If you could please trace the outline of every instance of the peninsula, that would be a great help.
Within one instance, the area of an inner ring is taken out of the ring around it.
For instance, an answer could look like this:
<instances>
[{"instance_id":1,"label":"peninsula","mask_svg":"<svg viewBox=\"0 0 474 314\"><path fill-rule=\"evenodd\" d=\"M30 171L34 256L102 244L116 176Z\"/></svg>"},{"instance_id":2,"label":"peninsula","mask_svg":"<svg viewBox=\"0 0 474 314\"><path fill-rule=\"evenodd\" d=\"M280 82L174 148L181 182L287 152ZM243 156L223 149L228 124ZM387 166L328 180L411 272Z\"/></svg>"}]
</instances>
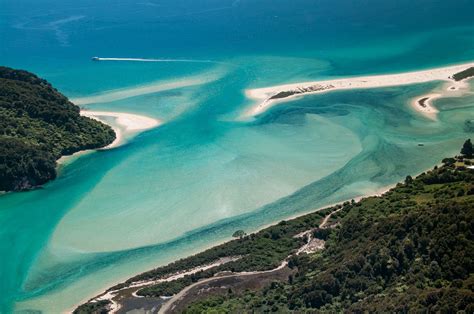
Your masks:
<instances>
[{"instance_id":1,"label":"peninsula","mask_svg":"<svg viewBox=\"0 0 474 314\"><path fill-rule=\"evenodd\" d=\"M80 109L59 92L46 81L27 71L13 69L6 67L0 67L0 191L18 191L31 189L39 186L56 177L56 161L62 156L70 155L82 150L95 149L109 145L115 140L116 135L110 126L80 114Z\"/></svg>"}]
</instances>

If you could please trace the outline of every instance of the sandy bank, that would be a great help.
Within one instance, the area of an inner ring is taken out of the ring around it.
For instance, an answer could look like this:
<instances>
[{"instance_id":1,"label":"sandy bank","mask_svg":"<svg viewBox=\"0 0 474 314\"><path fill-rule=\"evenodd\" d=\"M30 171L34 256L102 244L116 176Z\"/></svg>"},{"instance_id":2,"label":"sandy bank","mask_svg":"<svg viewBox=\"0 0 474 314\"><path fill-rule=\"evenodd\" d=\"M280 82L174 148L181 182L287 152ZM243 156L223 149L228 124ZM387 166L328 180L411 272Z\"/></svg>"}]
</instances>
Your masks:
<instances>
[{"instance_id":1,"label":"sandy bank","mask_svg":"<svg viewBox=\"0 0 474 314\"><path fill-rule=\"evenodd\" d=\"M275 105L302 95L322 93L338 90L361 89L367 89L406 85L436 81L445 81L450 83L448 88L445 88L439 97L443 97L447 96L451 93L459 92L467 87L465 81L456 82L452 79L452 75L474 66L474 62L457 65L427 70L395 74L345 78L281 85L270 87L246 90L246 96L258 102L243 114L243 118L259 115ZM436 116L437 110L427 101L425 107L417 105L414 109L431 118Z\"/></svg>"},{"instance_id":2,"label":"sandy bank","mask_svg":"<svg viewBox=\"0 0 474 314\"><path fill-rule=\"evenodd\" d=\"M469 85L467 79L462 81L456 82L449 82L445 84L440 88L434 90L430 93L415 98L410 101L412 108L429 119L433 120L437 120L437 114L439 111L433 104L435 100L446 97L461 97L469 92Z\"/></svg>"},{"instance_id":3,"label":"sandy bank","mask_svg":"<svg viewBox=\"0 0 474 314\"><path fill-rule=\"evenodd\" d=\"M127 89L115 90L106 92L92 96L85 97L73 99L71 101L78 105L83 105L95 103L105 103L115 101L132 97L165 91L175 89L197 85L202 84L202 81L198 79L190 79L176 82L162 83L153 84L137 87Z\"/></svg>"},{"instance_id":4,"label":"sandy bank","mask_svg":"<svg viewBox=\"0 0 474 314\"><path fill-rule=\"evenodd\" d=\"M143 131L156 127L164 123L160 120L140 115L127 113L115 112L97 111L81 110L81 115L97 120L112 127L116 135L115 140L110 144L104 147L100 148L100 150L113 148L119 146L124 143L125 139L132 137ZM83 150L68 156L64 156L57 160L57 163L61 165L70 162L78 157L79 157L87 154L95 150Z\"/></svg>"},{"instance_id":5,"label":"sandy bank","mask_svg":"<svg viewBox=\"0 0 474 314\"><path fill-rule=\"evenodd\" d=\"M162 121L152 118L145 116L127 113L114 112L98 111L94 111L82 110L81 115L89 117L110 125L114 130L116 134L116 138L113 143L101 149L107 149L115 147L120 145L123 141L125 135L132 135L137 133L143 131L156 127L162 124ZM106 121L107 118L113 118L115 119L113 123Z\"/></svg>"}]
</instances>

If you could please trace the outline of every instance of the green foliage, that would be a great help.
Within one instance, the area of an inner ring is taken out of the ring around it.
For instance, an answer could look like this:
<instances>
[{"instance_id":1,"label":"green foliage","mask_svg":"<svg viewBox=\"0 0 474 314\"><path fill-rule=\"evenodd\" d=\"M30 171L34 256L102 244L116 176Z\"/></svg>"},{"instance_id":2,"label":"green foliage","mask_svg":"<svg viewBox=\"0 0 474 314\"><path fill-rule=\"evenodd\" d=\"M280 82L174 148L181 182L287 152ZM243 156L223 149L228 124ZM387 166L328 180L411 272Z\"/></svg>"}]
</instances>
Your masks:
<instances>
[{"instance_id":1,"label":"green foliage","mask_svg":"<svg viewBox=\"0 0 474 314\"><path fill-rule=\"evenodd\" d=\"M10 190L12 182L18 190L24 187L40 185L56 177L55 166L55 158L48 152L31 145L25 143L19 139L15 138L8 138L0 137L0 190Z\"/></svg>"},{"instance_id":2,"label":"green foliage","mask_svg":"<svg viewBox=\"0 0 474 314\"><path fill-rule=\"evenodd\" d=\"M109 289L113 290L125 287L136 281L153 280L166 277L181 271L212 263L222 258L229 257L241 257L236 261L232 261L216 267L190 275L172 282L164 282L139 290L136 294L144 296L159 296L175 294L186 286L202 278L208 278L214 276L217 272L230 271L238 272L247 271L269 270L279 266L282 261L304 243L304 239L294 236L299 233L318 226L322 218L329 212L335 209L330 208L321 211L306 215L290 221L284 221L258 232L228 242L187 258L179 260L166 266L141 274Z\"/></svg>"},{"instance_id":3,"label":"green foliage","mask_svg":"<svg viewBox=\"0 0 474 314\"><path fill-rule=\"evenodd\" d=\"M345 210L340 212L340 225L327 235L316 228L315 234L327 239L326 248L323 252L309 256L304 254L292 257L288 264L298 272L287 282L281 282L276 286L254 291L248 291L240 295L230 294L198 300L187 308L186 313L267 312L312 312L316 310L324 312L372 312L376 313L399 312L458 312L472 313L474 309L474 233L474 171L460 167L455 168L456 159L452 164L448 158L446 165L414 178L410 178L381 197L371 197L354 204L346 204Z\"/></svg>"},{"instance_id":4,"label":"green foliage","mask_svg":"<svg viewBox=\"0 0 474 314\"><path fill-rule=\"evenodd\" d=\"M461 150L461 154L468 158L472 158L474 152L473 147L473 146L470 139L466 140Z\"/></svg>"},{"instance_id":5,"label":"green foliage","mask_svg":"<svg viewBox=\"0 0 474 314\"><path fill-rule=\"evenodd\" d=\"M217 267L190 275L184 277L171 282L164 282L144 288L138 291L137 294L143 296L166 296L175 294L185 287L201 279L212 277L218 272L227 271L239 272L244 271L268 270L277 267L281 262L284 259L303 244L303 239L292 237L306 228L298 224L287 224L283 225L279 224L265 230L265 232L260 232L235 240L229 242L194 256L133 278L129 281L152 279L157 277L184 269L188 269L205 264L212 263L220 258L232 256L238 256L241 258L236 261L229 262ZM322 216L314 215L313 219L307 220L317 225Z\"/></svg>"},{"instance_id":6,"label":"green foliage","mask_svg":"<svg viewBox=\"0 0 474 314\"><path fill-rule=\"evenodd\" d=\"M466 120L464 124L464 131L467 133L473 133L474 131L474 120Z\"/></svg>"},{"instance_id":7,"label":"green foliage","mask_svg":"<svg viewBox=\"0 0 474 314\"><path fill-rule=\"evenodd\" d=\"M113 130L108 126L86 117L80 116L79 109L44 80L28 72L20 70L15 70L0 66L0 190L4 191L28 189L42 184L56 177L55 161L63 155L69 155L80 150L98 148L110 143L116 138Z\"/></svg>"},{"instance_id":8,"label":"green foliage","mask_svg":"<svg viewBox=\"0 0 474 314\"><path fill-rule=\"evenodd\" d=\"M107 300L100 300L102 301L95 302L91 302L84 304L80 306L75 310L74 309L73 314L104 314L109 313L108 306L111 302Z\"/></svg>"},{"instance_id":9,"label":"green foliage","mask_svg":"<svg viewBox=\"0 0 474 314\"><path fill-rule=\"evenodd\" d=\"M234 232L232 236L232 237L237 238L241 238L247 234L243 231L245 230L238 230Z\"/></svg>"},{"instance_id":10,"label":"green foliage","mask_svg":"<svg viewBox=\"0 0 474 314\"><path fill-rule=\"evenodd\" d=\"M474 76L474 67L471 67L467 69L457 73L452 76L452 77L455 81L459 81L464 79L467 78Z\"/></svg>"}]
</instances>

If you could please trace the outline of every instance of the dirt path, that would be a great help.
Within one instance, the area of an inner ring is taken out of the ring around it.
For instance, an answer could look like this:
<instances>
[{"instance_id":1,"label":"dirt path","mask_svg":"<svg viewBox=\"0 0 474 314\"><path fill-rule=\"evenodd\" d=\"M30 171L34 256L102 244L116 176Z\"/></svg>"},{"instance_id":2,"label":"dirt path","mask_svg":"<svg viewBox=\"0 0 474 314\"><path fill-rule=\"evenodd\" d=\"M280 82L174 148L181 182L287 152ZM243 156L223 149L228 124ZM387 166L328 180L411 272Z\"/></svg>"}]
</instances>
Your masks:
<instances>
[{"instance_id":1,"label":"dirt path","mask_svg":"<svg viewBox=\"0 0 474 314\"><path fill-rule=\"evenodd\" d=\"M334 214L340 211L341 211L342 208L338 209L337 210L330 213L324 218L322 222L319 226L319 228L325 228L329 221L329 220L332 216Z\"/></svg>"},{"instance_id":2,"label":"dirt path","mask_svg":"<svg viewBox=\"0 0 474 314\"><path fill-rule=\"evenodd\" d=\"M121 308L120 303L115 300L115 299L121 292L126 291L130 292L135 298L141 297L137 295L136 296L136 292L143 287L152 285L163 282L167 282L176 280L195 273L219 266L232 261L238 260L240 257L230 257L222 258L215 262L210 264L204 265L188 270L176 273L164 278L159 279L135 282L123 288L106 292L94 298L91 302L96 302L106 300L110 301L111 303L109 306L109 313L115 313Z\"/></svg>"},{"instance_id":3,"label":"dirt path","mask_svg":"<svg viewBox=\"0 0 474 314\"><path fill-rule=\"evenodd\" d=\"M315 229L310 229L297 236L308 236L307 241L297 252L293 254L288 256L279 266L273 269L264 271L240 272L240 273L218 276L205 279L188 286L176 294L165 303L163 305L160 309L158 313L160 314L171 313L175 308L178 302L182 300L187 294L191 290L199 286L208 284L214 281L221 280L225 278L239 278L243 277L274 273L279 271L288 265L288 260L291 256L300 254L304 252L308 252L310 247L314 240L312 234ZM319 228L325 228L327 225L331 216L341 210L341 208L328 214L323 220L319 226ZM322 249L324 246L324 241L319 240L323 242L322 248L320 245L315 246L315 249Z\"/></svg>"},{"instance_id":4,"label":"dirt path","mask_svg":"<svg viewBox=\"0 0 474 314\"><path fill-rule=\"evenodd\" d=\"M200 281L189 286L188 286L175 295L164 304L160 309L158 313L168 313L169 311L173 311L175 303L181 299L192 289L198 286L203 285L208 283L226 278L253 276L263 274L267 274L279 271L280 270L287 266L288 262L285 259L278 267L270 270L264 271L242 272L236 274L232 274L214 277L208 278Z\"/></svg>"}]
</instances>

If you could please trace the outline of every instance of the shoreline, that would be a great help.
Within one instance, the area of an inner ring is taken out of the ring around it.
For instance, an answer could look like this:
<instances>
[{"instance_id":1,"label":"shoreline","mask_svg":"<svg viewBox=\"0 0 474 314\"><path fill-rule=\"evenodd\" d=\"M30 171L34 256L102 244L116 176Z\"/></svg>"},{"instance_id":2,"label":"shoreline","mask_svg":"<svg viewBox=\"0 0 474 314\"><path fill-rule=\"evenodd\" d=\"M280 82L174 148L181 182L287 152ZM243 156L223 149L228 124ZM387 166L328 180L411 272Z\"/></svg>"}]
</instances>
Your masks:
<instances>
[{"instance_id":1,"label":"shoreline","mask_svg":"<svg viewBox=\"0 0 474 314\"><path fill-rule=\"evenodd\" d=\"M395 183L378 187L371 192L330 204L296 214L283 219L285 221L293 220L309 214L315 213L353 200L357 202L365 198L382 196L397 186L401 181ZM123 283L129 279L142 273L145 273L159 267L166 266L167 264L162 265L158 265L153 268L137 274L124 280L118 280L107 288L101 292L99 292L92 297L84 298L82 302L77 304L70 308L71 313L81 305L93 300L95 301L104 300L100 298L106 295L112 297L108 300L114 303L111 299L116 295L109 295L109 289L114 286ZM265 224L250 233L256 233L270 227L278 224L281 220ZM210 245L196 253L197 254L234 240L232 237L228 240L223 242ZM438 163L412 176L416 177L426 172L431 170L435 167L439 167L442 163ZM132 282L130 285L122 289L132 288L134 284L139 282ZM109 313L113 313L121 308L120 307L116 309L112 309ZM194 268L196 269L207 265L202 265ZM190 270L182 270L183 273ZM190 256L186 256L181 258L186 258Z\"/></svg>"},{"instance_id":2,"label":"shoreline","mask_svg":"<svg viewBox=\"0 0 474 314\"><path fill-rule=\"evenodd\" d=\"M164 282L170 282L184 277L188 275L195 274L199 272L219 266L239 259L242 257L237 256L235 257L224 257L217 260L212 263L205 264L171 274L170 274L164 278L155 280L154 279L147 281L140 281L132 283L131 285L117 290L105 291L97 295L93 298L85 301L82 304L86 302L97 302L107 300L111 302L110 310L109 313L114 313L121 308L120 303L115 302L113 298L117 296L121 291L131 289L137 288L137 292L141 287L144 287ZM143 298L143 296L137 296L136 291L131 294L137 298ZM67 312L73 312L78 306L77 306ZM171 300L172 296L169 297ZM120 284L121 282L116 283Z\"/></svg>"},{"instance_id":3,"label":"shoreline","mask_svg":"<svg viewBox=\"0 0 474 314\"><path fill-rule=\"evenodd\" d=\"M396 187L398 183L382 186L369 193L352 198L333 203L313 209L311 209L283 219L284 221L293 220L309 214L318 212L352 200L358 201L364 198L382 195ZM113 293L115 291L109 291L110 287L120 284L137 275L148 272L157 267L166 266L167 264L163 265L158 265L148 270L138 273L132 277L128 277L124 280L118 280L112 285L91 297L84 298L82 302L75 305L67 311L71 313L81 305L93 301L109 300L113 303L112 308L108 313L114 313L121 308L111 299L117 295ZM214 243L199 251L197 254L234 240L234 238L230 238L230 239L220 243ZM262 226L251 232L252 233L257 233L267 228L278 224L279 220ZM208 265L202 265L186 270L182 270L181 273L186 273L189 271L193 271L207 266ZM141 287L140 282L132 282L129 286L119 289L129 289L134 288L138 283ZM419 173L418 175L431 169L431 168ZM177 274L173 274L169 277L173 277ZM190 257L188 255L182 258ZM156 281L164 281L160 279Z\"/></svg>"},{"instance_id":4,"label":"shoreline","mask_svg":"<svg viewBox=\"0 0 474 314\"><path fill-rule=\"evenodd\" d=\"M324 93L339 90L366 89L408 85L436 81L444 81L449 83L447 87L443 88L440 97L447 97L451 93L458 95L463 92L470 86L465 82L471 78L468 77L460 81L456 81L451 77L458 73L474 66L474 62L471 62L452 66L409 72L394 74L354 77L286 84L262 88L250 89L245 90L245 96L257 102L243 113L242 118L247 118L254 117L265 112L270 108L278 104L300 97L310 94ZM418 112L431 119L436 119L437 109L428 103L423 107L415 100L413 108Z\"/></svg>"},{"instance_id":5,"label":"shoreline","mask_svg":"<svg viewBox=\"0 0 474 314\"><path fill-rule=\"evenodd\" d=\"M100 149L110 149L119 146L123 141L126 134L137 133L157 127L163 123L163 121L142 115L118 112L100 111L81 110L81 115L97 120L112 127L116 134L116 139L110 144ZM114 125L104 119L104 117L109 118L115 118Z\"/></svg>"},{"instance_id":6,"label":"shoreline","mask_svg":"<svg viewBox=\"0 0 474 314\"><path fill-rule=\"evenodd\" d=\"M71 155L63 156L56 161L59 166L65 165L79 157L98 150L105 150L118 147L124 143L126 137L131 137L145 131L159 126L163 124L162 120L151 118L146 116L128 113L102 111L80 110L81 115L101 122L109 126L114 130L116 137L114 141L108 145L100 148L84 150L79 151ZM111 123L103 118L113 118L115 123Z\"/></svg>"}]
</instances>

